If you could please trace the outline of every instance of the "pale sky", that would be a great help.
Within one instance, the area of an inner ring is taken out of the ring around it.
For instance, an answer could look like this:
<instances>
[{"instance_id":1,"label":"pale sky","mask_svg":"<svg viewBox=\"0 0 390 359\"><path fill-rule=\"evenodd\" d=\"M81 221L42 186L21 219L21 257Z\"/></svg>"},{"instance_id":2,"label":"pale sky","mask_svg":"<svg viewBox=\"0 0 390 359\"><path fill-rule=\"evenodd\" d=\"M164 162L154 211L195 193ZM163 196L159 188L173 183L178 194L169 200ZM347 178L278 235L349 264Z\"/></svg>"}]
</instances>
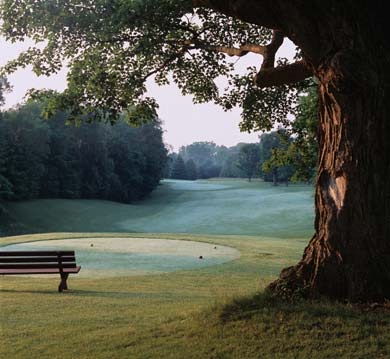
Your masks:
<instances>
[{"instance_id":1,"label":"pale sky","mask_svg":"<svg viewBox=\"0 0 390 359\"><path fill-rule=\"evenodd\" d=\"M149 81L148 89L149 95L155 97L160 106L158 112L159 118L163 121L164 137L165 143L172 146L176 152L180 146L189 144L196 141L212 141L219 145L232 146L240 142L257 142L260 133L252 133L240 132L239 128L240 116L240 108L225 113L221 108L213 104L193 104L190 96L183 96L175 85L164 86L160 87ZM10 108L21 102L27 90L31 88L42 89L42 88L62 90L66 87L66 69L51 77L37 77L29 68L19 70L7 78L13 87L13 91L6 95L6 103L4 108ZM23 50L32 45L30 42L11 44L0 38L0 66L4 65L7 61L16 57ZM239 60L238 64L240 69L244 70L248 66L259 66L262 57L251 55L247 55ZM279 50L278 55L289 58L293 57L295 46L286 39L283 47Z\"/></svg>"}]
</instances>

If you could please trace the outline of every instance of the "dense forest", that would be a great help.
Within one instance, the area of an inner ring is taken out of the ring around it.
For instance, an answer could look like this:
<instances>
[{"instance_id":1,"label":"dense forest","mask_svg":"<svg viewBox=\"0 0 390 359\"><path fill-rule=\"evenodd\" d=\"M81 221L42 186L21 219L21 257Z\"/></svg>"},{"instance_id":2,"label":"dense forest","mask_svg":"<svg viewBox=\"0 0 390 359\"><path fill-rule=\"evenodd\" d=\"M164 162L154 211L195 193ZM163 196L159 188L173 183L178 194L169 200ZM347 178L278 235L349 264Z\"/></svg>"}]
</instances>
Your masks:
<instances>
[{"instance_id":1,"label":"dense forest","mask_svg":"<svg viewBox=\"0 0 390 359\"><path fill-rule=\"evenodd\" d=\"M161 178L167 157L167 151L162 140L162 131L160 121L154 120L139 127L131 127L123 120L113 125L102 123L91 123L83 122L77 126L67 124L67 114L59 112L51 119L47 121L41 118L41 106L37 103L29 103L2 113L0 121L0 200L21 200L41 198L65 198L104 199L128 203L143 198L157 186Z\"/></svg>"}]
</instances>

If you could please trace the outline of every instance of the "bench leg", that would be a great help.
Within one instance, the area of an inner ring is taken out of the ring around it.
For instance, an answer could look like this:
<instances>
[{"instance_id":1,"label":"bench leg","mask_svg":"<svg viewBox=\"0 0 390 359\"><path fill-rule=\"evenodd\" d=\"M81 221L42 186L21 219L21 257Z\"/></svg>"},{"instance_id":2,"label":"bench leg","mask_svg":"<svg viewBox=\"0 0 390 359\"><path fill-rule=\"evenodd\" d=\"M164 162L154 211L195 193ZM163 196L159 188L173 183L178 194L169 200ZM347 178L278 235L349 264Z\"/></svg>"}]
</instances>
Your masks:
<instances>
[{"instance_id":1,"label":"bench leg","mask_svg":"<svg viewBox=\"0 0 390 359\"><path fill-rule=\"evenodd\" d=\"M69 273L61 273L61 281L58 288L58 291L61 292L68 289L67 284L67 279L69 275Z\"/></svg>"}]
</instances>

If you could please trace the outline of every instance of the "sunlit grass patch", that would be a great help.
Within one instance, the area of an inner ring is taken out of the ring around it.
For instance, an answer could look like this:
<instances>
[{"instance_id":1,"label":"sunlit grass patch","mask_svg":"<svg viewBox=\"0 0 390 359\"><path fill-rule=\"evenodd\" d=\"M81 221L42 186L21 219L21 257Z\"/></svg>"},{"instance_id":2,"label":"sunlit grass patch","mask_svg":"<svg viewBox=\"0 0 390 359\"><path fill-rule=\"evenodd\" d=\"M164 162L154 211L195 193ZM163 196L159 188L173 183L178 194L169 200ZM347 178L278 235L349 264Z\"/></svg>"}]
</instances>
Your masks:
<instances>
[{"instance_id":1,"label":"sunlit grass patch","mask_svg":"<svg viewBox=\"0 0 390 359\"><path fill-rule=\"evenodd\" d=\"M155 275L102 278L81 278L72 275L68 281L70 292L60 294L56 292L57 278L0 278L0 310L1 336L0 357L8 358L238 358L387 358L390 351L390 312L379 309L364 311L345 305L323 301L282 303L262 293L267 284L276 277L282 267L293 264L300 258L305 241L243 236L193 236L186 234L115 234L124 238L141 236L198 241L220 245L232 245L242 254L238 259L218 265L194 270L187 270ZM96 238L96 233L52 234L2 238L0 244L13 242L65 237Z\"/></svg>"}]
</instances>

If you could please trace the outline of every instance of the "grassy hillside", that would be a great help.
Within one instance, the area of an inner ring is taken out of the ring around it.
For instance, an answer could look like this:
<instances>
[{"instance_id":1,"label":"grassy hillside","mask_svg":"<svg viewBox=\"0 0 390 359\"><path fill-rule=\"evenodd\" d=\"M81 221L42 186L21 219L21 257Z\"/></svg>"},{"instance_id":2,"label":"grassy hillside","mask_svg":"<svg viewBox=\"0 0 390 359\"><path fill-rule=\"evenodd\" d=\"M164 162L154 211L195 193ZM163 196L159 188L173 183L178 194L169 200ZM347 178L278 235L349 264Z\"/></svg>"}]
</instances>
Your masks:
<instances>
[{"instance_id":1,"label":"grassy hillside","mask_svg":"<svg viewBox=\"0 0 390 359\"><path fill-rule=\"evenodd\" d=\"M68 281L70 291L60 294L56 292L59 279L55 277L0 277L0 357L10 359L71 359L186 358L207 359L211 358L242 359L337 358L390 359L390 308L374 305L367 307L323 301L308 302L297 298L289 302L280 302L262 290L277 277L281 269L297 263L313 230L313 205L312 188L307 186L273 187L264 182L219 181L165 181L147 201L131 205L100 201L58 200L43 200L8 204L9 211L27 231L50 232L68 231L65 233L44 233L0 238L0 246L28 242L63 239L74 245L73 239L83 239L84 246L100 237L110 237L124 245L124 238L159 238L210 243L214 246L228 246L240 251L240 256L221 264L156 273L129 275L114 267L119 263L117 250L105 251L99 260L112 262L113 273L106 277L83 258L79 249L81 265L88 275L71 275Z\"/></svg>"},{"instance_id":2,"label":"grassy hillside","mask_svg":"<svg viewBox=\"0 0 390 359\"><path fill-rule=\"evenodd\" d=\"M273 187L271 184L257 181L249 183L244 180L216 180L214 181L164 181L149 198L136 204L129 205L106 201L86 200L42 200L8 203L7 208L10 214L19 224L15 229L25 233L48 232L144 232L255 235L280 238L293 237L309 237L313 231L313 189L309 186L297 185Z\"/></svg>"},{"instance_id":3,"label":"grassy hillside","mask_svg":"<svg viewBox=\"0 0 390 359\"><path fill-rule=\"evenodd\" d=\"M278 273L281 268L295 263L300 256L304 243L293 238L288 241L246 236L210 236L143 234L148 237L163 237L173 239L195 240L223 245L234 245L241 253L241 258L220 265L194 270L184 270L173 273L153 275L101 278L71 276L68 282L71 291L60 294L56 292L58 278L44 278L8 277L0 278L0 357L9 359L18 358L22 359L125 358L175 359L186 358L235 358L239 359L266 358L320 358L390 358L390 313L382 308L373 307L362 310L356 307L322 301L281 303L263 293L258 294ZM70 233L1 238L0 244L72 237ZM97 234L74 234L75 237L95 237Z\"/></svg>"}]
</instances>

